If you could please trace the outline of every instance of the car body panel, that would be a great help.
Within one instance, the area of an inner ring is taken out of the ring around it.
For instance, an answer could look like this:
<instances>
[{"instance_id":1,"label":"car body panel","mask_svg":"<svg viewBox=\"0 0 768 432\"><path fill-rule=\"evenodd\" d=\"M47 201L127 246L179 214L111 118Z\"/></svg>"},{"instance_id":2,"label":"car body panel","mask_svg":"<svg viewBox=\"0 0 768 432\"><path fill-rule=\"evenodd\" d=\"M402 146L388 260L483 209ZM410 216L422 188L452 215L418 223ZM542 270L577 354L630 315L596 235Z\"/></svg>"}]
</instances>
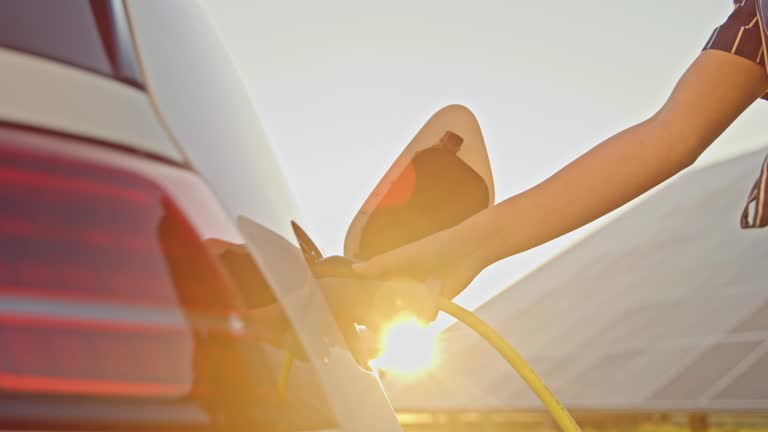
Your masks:
<instances>
[{"instance_id":1,"label":"car body panel","mask_svg":"<svg viewBox=\"0 0 768 432\"><path fill-rule=\"evenodd\" d=\"M289 239L293 236L289 222L296 217L297 209L276 157L266 137L238 72L196 3L183 1L153 2L127 1L126 5L135 40L146 86L163 119L193 168L207 180L230 214L246 215Z\"/></svg>"},{"instance_id":2,"label":"car body panel","mask_svg":"<svg viewBox=\"0 0 768 432\"><path fill-rule=\"evenodd\" d=\"M0 121L47 129L104 141L178 162L184 159L165 131L157 117L150 101L146 94L137 88L93 72L33 55L0 47Z\"/></svg>"},{"instance_id":3,"label":"car body panel","mask_svg":"<svg viewBox=\"0 0 768 432\"><path fill-rule=\"evenodd\" d=\"M205 179L245 238L248 248L261 268L302 343L326 392L326 396L342 430L391 431L401 430L397 420L376 376L360 368L344 345L342 336L299 249L290 224L296 217L296 208L276 157L259 122L241 78L199 6L186 0L169 0L161 2L133 1L126 2L147 89L159 112L191 166Z\"/></svg>"},{"instance_id":4,"label":"car body panel","mask_svg":"<svg viewBox=\"0 0 768 432\"><path fill-rule=\"evenodd\" d=\"M455 225L476 213L493 205L495 198L495 187L489 157L480 126L475 116L468 108L461 105L449 105L435 112L404 149L376 186L355 216L345 236L344 256L363 260Z\"/></svg>"}]
</instances>

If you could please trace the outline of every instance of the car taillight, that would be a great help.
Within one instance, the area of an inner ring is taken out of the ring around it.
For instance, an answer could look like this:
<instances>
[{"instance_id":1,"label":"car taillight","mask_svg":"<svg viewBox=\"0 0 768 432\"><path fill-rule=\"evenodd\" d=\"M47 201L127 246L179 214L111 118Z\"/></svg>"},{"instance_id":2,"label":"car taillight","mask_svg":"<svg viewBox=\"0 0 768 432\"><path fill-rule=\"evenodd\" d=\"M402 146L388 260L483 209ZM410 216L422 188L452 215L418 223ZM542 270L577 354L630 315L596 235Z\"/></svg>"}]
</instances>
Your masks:
<instances>
[{"instance_id":1,"label":"car taillight","mask_svg":"<svg viewBox=\"0 0 768 432\"><path fill-rule=\"evenodd\" d=\"M240 294L206 249L206 238L215 237L237 242L239 237L203 182L192 171L108 147L93 145L71 138L0 126L0 394L92 396L126 398L204 398L213 386L226 385L219 369L226 369L226 377L239 374L229 341L242 333Z\"/></svg>"}]
</instances>

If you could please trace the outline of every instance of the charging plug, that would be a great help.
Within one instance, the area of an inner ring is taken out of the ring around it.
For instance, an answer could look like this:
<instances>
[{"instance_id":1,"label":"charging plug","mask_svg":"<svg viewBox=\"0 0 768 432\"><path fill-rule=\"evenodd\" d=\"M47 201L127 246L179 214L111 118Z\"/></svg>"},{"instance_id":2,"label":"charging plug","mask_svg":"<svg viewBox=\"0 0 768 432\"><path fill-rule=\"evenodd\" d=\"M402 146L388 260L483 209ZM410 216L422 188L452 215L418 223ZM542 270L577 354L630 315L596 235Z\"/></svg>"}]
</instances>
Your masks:
<instances>
[{"instance_id":1,"label":"charging plug","mask_svg":"<svg viewBox=\"0 0 768 432\"><path fill-rule=\"evenodd\" d=\"M341 321L350 321L367 326L377 327L389 322L401 315L412 315L418 320L430 322L437 317L440 286L437 281L422 282L410 279L390 279L386 280L374 279L355 272L353 268L354 260L339 256L333 256L318 261L311 267L335 317Z\"/></svg>"}]
</instances>

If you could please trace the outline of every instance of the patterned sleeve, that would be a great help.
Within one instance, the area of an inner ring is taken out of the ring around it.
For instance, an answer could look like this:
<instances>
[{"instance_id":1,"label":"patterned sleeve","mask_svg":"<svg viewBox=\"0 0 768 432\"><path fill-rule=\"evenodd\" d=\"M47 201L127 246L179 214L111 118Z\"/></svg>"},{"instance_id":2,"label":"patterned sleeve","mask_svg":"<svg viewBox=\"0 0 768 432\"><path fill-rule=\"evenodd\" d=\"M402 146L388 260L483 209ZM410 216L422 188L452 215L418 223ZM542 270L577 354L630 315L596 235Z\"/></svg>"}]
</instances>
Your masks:
<instances>
[{"instance_id":1,"label":"patterned sleeve","mask_svg":"<svg viewBox=\"0 0 768 432\"><path fill-rule=\"evenodd\" d=\"M715 29L705 45L704 50L712 49L727 52L744 58L766 67L766 30L762 27L768 24L760 20L767 15L761 13L768 3L768 0L734 0L734 10L723 24ZM741 227L745 229L768 227L768 158L766 158L762 166L760 173L751 190L741 217ZM768 100L768 92L763 98Z\"/></svg>"},{"instance_id":2,"label":"patterned sleeve","mask_svg":"<svg viewBox=\"0 0 768 432\"><path fill-rule=\"evenodd\" d=\"M744 58L759 64L766 66L766 54L760 21L758 17L756 0L735 0L735 8L725 22L716 28L704 46L704 50L713 49L727 52ZM762 98L768 99L768 94Z\"/></svg>"}]
</instances>

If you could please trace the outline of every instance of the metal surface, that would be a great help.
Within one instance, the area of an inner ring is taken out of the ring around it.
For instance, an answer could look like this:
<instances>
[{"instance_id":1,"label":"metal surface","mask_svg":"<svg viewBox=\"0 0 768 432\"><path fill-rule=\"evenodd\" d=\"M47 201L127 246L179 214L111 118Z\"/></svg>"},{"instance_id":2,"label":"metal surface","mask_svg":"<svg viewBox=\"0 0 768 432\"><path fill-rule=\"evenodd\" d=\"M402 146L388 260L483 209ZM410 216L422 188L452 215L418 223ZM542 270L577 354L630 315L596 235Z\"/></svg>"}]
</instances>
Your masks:
<instances>
[{"instance_id":1,"label":"metal surface","mask_svg":"<svg viewBox=\"0 0 768 432\"><path fill-rule=\"evenodd\" d=\"M342 337L298 247L290 223L296 216L296 208L271 146L266 137L240 77L198 5L186 0L170 0L159 2L137 0L126 3L148 90L161 116L192 166L206 180L244 236L249 250L260 267L305 348L342 430L357 431L398 431L400 427L376 376L360 368L344 345Z\"/></svg>"}]
</instances>

